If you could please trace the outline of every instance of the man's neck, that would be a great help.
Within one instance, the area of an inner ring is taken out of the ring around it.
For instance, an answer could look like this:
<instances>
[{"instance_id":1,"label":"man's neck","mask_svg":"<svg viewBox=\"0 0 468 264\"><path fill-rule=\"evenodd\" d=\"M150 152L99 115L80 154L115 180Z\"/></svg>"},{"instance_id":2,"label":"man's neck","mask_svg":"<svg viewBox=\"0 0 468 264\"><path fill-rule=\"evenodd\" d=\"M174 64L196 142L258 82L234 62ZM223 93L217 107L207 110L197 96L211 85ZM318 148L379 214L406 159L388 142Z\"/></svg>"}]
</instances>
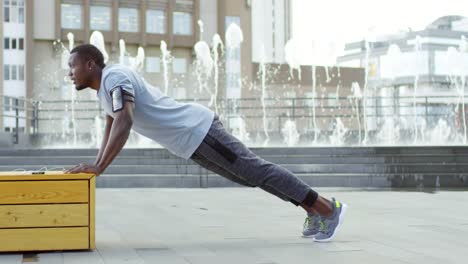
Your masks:
<instances>
[{"instance_id":1,"label":"man's neck","mask_svg":"<svg viewBox=\"0 0 468 264\"><path fill-rule=\"evenodd\" d=\"M102 69L97 69L96 72L95 77L94 77L92 82L91 83L90 88L96 90L98 92L100 88L101 85Z\"/></svg>"}]
</instances>

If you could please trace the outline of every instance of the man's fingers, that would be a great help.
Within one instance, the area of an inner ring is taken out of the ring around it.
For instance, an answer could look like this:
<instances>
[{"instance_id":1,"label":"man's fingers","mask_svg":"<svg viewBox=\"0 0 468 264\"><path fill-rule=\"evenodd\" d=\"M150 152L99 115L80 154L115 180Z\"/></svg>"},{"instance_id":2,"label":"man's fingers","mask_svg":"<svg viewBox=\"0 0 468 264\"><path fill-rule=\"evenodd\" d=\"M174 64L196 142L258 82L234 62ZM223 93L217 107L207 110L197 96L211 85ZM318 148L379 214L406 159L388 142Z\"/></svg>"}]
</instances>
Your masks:
<instances>
[{"instance_id":1,"label":"man's fingers","mask_svg":"<svg viewBox=\"0 0 468 264\"><path fill-rule=\"evenodd\" d=\"M74 173L76 170L77 169L82 165L77 165L73 167L66 170L65 173Z\"/></svg>"}]
</instances>

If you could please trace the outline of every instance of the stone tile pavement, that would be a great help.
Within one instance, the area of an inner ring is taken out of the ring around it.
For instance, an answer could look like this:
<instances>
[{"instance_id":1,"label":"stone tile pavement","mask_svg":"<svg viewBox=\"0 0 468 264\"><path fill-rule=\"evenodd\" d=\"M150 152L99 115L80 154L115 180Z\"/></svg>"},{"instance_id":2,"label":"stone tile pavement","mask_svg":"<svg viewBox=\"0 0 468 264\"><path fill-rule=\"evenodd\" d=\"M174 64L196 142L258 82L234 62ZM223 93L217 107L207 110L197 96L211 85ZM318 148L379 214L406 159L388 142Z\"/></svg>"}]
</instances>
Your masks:
<instances>
[{"instance_id":1,"label":"stone tile pavement","mask_svg":"<svg viewBox=\"0 0 468 264\"><path fill-rule=\"evenodd\" d=\"M97 189L96 251L49 252L21 254L0 253L0 264L36 263L57 264L100 263L119 264L123 263L138 264L147 263L182 264L239 263L243 264L330 263L425 263L429 264L444 263L467 263L468 253L468 192L460 191L416 192L339 189L318 189L321 194L327 197L335 197L349 204L349 210L342 229L333 242L324 244L316 243L309 239L300 238L300 234L305 215L301 210L258 189L240 188L220 188L216 189Z\"/></svg>"}]
</instances>

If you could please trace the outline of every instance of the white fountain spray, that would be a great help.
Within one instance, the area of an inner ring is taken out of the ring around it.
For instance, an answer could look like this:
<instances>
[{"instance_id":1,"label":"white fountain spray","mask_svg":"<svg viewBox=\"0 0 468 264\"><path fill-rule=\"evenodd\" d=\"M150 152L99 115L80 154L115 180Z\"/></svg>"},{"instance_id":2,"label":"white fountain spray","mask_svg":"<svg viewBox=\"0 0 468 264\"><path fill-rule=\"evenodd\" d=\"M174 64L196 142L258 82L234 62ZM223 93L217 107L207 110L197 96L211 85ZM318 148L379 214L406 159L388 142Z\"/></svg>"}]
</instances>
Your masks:
<instances>
[{"instance_id":1,"label":"white fountain spray","mask_svg":"<svg viewBox=\"0 0 468 264\"><path fill-rule=\"evenodd\" d=\"M76 92L74 87L70 90L72 90L72 94L71 109L71 121L73 132L73 145L76 146L77 144L77 132L76 128L75 111L75 102ZM69 52L71 52L74 46L74 37L73 33L69 32L67 35L67 36L69 43Z\"/></svg>"},{"instance_id":2,"label":"white fountain spray","mask_svg":"<svg viewBox=\"0 0 468 264\"><path fill-rule=\"evenodd\" d=\"M362 93L363 95L363 115L364 135L364 139L362 140L362 144L365 145L367 144L368 136L367 115L367 97L369 70L369 63L370 49L370 45L367 39L365 41L365 50L366 48L364 64L365 73L364 80L364 85ZM358 117L359 119L359 114Z\"/></svg>"},{"instance_id":3,"label":"white fountain spray","mask_svg":"<svg viewBox=\"0 0 468 264\"><path fill-rule=\"evenodd\" d=\"M99 116L100 115L96 115L94 119L94 127L95 131L94 136L95 134L95 147L99 149L102 139L103 135L102 120Z\"/></svg>"},{"instance_id":4,"label":"white fountain spray","mask_svg":"<svg viewBox=\"0 0 468 264\"><path fill-rule=\"evenodd\" d=\"M221 48L221 52L223 53L223 44L221 38L218 34L213 35L212 46L212 51L214 70L214 91L215 89L214 95L214 99L215 113L219 114L218 113L218 109L217 100L218 93L219 77L219 64L218 66L219 61L219 57L218 48Z\"/></svg>"},{"instance_id":5,"label":"white fountain spray","mask_svg":"<svg viewBox=\"0 0 468 264\"><path fill-rule=\"evenodd\" d=\"M462 111L462 119L464 132L463 139L463 144L467 144L467 131L465 103L465 91L466 73L464 70L460 70L461 84L460 90L461 90ZM468 45L465 36L462 36L460 41L459 48L458 52L462 54L468 51L467 50ZM462 68L462 66L459 67Z\"/></svg>"},{"instance_id":6,"label":"white fountain spray","mask_svg":"<svg viewBox=\"0 0 468 264\"><path fill-rule=\"evenodd\" d=\"M359 106L359 100L363 98L361 91L359 83L355 82L353 82L351 88L355 102L356 106L356 112L358 127L358 144L362 143L361 142L362 137L361 134L361 124Z\"/></svg>"},{"instance_id":7,"label":"white fountain spray","mask_svg":"<svg viewBox=\"0 0 468 264\"><path fill-rule=\"evenodd\" d=\"M317 96L316 89L316 67L315 65L311 65L312 73L312 110L313 126L314 137L313 144L315 145L317 142L319 130L317 125L316 118L316 100L315 100Z\"/></svg>"},{"instance_id":8,"label":"white fountain spray","mask_svg":"<svg viewBox=\"0 0 468 264\"><path fill-rule=\"evenodd\" d=\"M161 59L163 68L164 84L164 94L167 95L168 95L169 83L168 74L168 70L169 64L172 59L172 57L170 53L171 52L167 50L167 45L165 41L161 41L160 49L161 51Z\"/></svg>"},{"instance_id":9,"label":"white fountain spray","mask_svg":"<svg viewBox=\"0 0 468 264\"><path fill-rule=\"evenodd\" d=\"M131 68L132 68L137 71L141 71L142 70L144 66L145 54L144 49L141 47L139 47L137 51L137 56L131 60Z\"/></svg>"},{"instance_id":10,"label":"white fountain spray","mask_svg":"<svg viewBox=\"0 0 468 264\"><path fill-rule=\"evenodd\" d=\"M100 31L95 31L91 34L90 39L90 43L99 49L103 55L104 59L104 62L107 63L109 56L105 48L104 36L103 35Z\"/></svg>"},{"instance_id":11,"label":"white fountain spray","mask_svg":"<svg viewBox=\"0 0 468 264\"><path fill-rule=\"evenodd\" d=\"M301 80L300 56L298 52L298 50L296 42L294 39L291 39L286 42L284 49L285 53L285 59L288 64L289 65L291 78L294 78L293 69L297 70L298 75L298 79Z\"/></svg>"},{"instance_id":12,"label":"white fountain spray","mask_svg":"<svg viewBox=\"0 0 468 264\"><path fill-rule=\"evenodd\" d=\"M229 49L234 49L240 47L240 45L243 41L243 34L241 29L237 24L233 23L231 23L228 27L225 34L226 42L226 47Z\"/></svg>"},{"instance_id":13,"label":"white fountain spray","mask_svg":"<svg viewBox=\"0 0 468 264\"><path fill-rule=\"evenodd\" d=\"M336 119L336 123L332 134L330 137L330 142L332 146L341 146L344 144L345 140L345 136L347 132L348 131L339 117L337 118Z\"/></svg>"},{"instance_id":14,"label":"white fountain spray","mask_svg":"<svg viewBox=\"0 0 468 264\"><path fill-rule=\"evenodd\" d=\"M126 58L125 60L126 52L126 45L124 40L122 39L120 39L119 42L119 64L125 65L126 63Z\"/></svg>"},{"instance_id":15,"label":"white fountain spray","mask_svg":"<svg viewBox=\"0 0 468 264\"><path fill-rule=\"evenodd\" d=\"M414 125L414 144L417 144L418 137L419 131L418 133L418 128L417 107L417 101L416 97L417 93L419 78L419 67L416 67L416 71L414 80L413 95L413 109L414 121L413 119ZM421 39L419 35L417 37L416 35L414 49L416 57L416 61L419 62L419 59L421 47Z\"/></svg>"},{"instance_id":16,"label":"white fountain spray","mask_svg":"<svg viewBox=\"0 0 468 264\"><path fill-rule=\"evenodd\" d=\"M199 27L200 35L200 40L203 40L204 26L203 22L202 20L198 20L197 22Z\"/></svg>"},{"instance_id":17,"label":"white fountain spray","mask_svg":"<svg viewBox=\"0 0 468 264\"><path fill-rule=\"evenodd\" d=\"M270 139L268 132L268 124L266 114L265 95L266 97L266 76L265 55L265 48L263 45L261 46L260 59L261 83L262 91L261 101L263 116L263 123L265 139L263 146L267 145Z\"/></svg>"},{"instance_id":18,"label":"white fountain spray","mask_svg":"<svg viewBox=\"0 0 468 264\"><path fill-rule=\"evenodd\" d=\"M300 136L298 132L296 126L296 124L293 120L287 119L281 131L283 138L283 139L287 146L292 147L290 146L295 146L299 141Z\"/></svg>"},{"instance_id":19,"label":"white fountain spray","mask_svg":"<svg viewBox=\"0 0 468 264\"><path fill-rule=\"evenodd\" d=\"M211 92L208 87L207 83L210 78L212 74L213 66L213 61L211 57L211 53L208 44L204 41L199 41L195 44L194 49L196 54L195 67L195 71L199 85L199 90L201 93L204 89L211 94ZM213 95L211 95L211 99L210 106L213 102Z\"/></svg>"}]
</instances>

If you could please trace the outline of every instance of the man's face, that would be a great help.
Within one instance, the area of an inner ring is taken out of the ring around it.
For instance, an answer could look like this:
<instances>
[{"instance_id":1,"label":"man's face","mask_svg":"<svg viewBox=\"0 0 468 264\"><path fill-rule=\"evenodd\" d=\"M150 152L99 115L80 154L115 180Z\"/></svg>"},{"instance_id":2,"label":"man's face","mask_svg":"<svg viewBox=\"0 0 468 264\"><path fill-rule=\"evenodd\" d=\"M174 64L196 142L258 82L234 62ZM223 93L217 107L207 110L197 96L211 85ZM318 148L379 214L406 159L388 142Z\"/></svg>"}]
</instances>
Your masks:
<instances>
[{"instance_id":1,"label":"man's face","mask_svg":"<svg viewBox=\"0 0 468 264\"><path fill-rule=\"evenodd\" d=\"M79 91L84 89L90 86L91 72L88 65L88 62L80 58L79 58L77 53L72 53L69 58L68 65L69 63L69 76L75 86L75 89Z\"/></svg>"}]
</instances>

